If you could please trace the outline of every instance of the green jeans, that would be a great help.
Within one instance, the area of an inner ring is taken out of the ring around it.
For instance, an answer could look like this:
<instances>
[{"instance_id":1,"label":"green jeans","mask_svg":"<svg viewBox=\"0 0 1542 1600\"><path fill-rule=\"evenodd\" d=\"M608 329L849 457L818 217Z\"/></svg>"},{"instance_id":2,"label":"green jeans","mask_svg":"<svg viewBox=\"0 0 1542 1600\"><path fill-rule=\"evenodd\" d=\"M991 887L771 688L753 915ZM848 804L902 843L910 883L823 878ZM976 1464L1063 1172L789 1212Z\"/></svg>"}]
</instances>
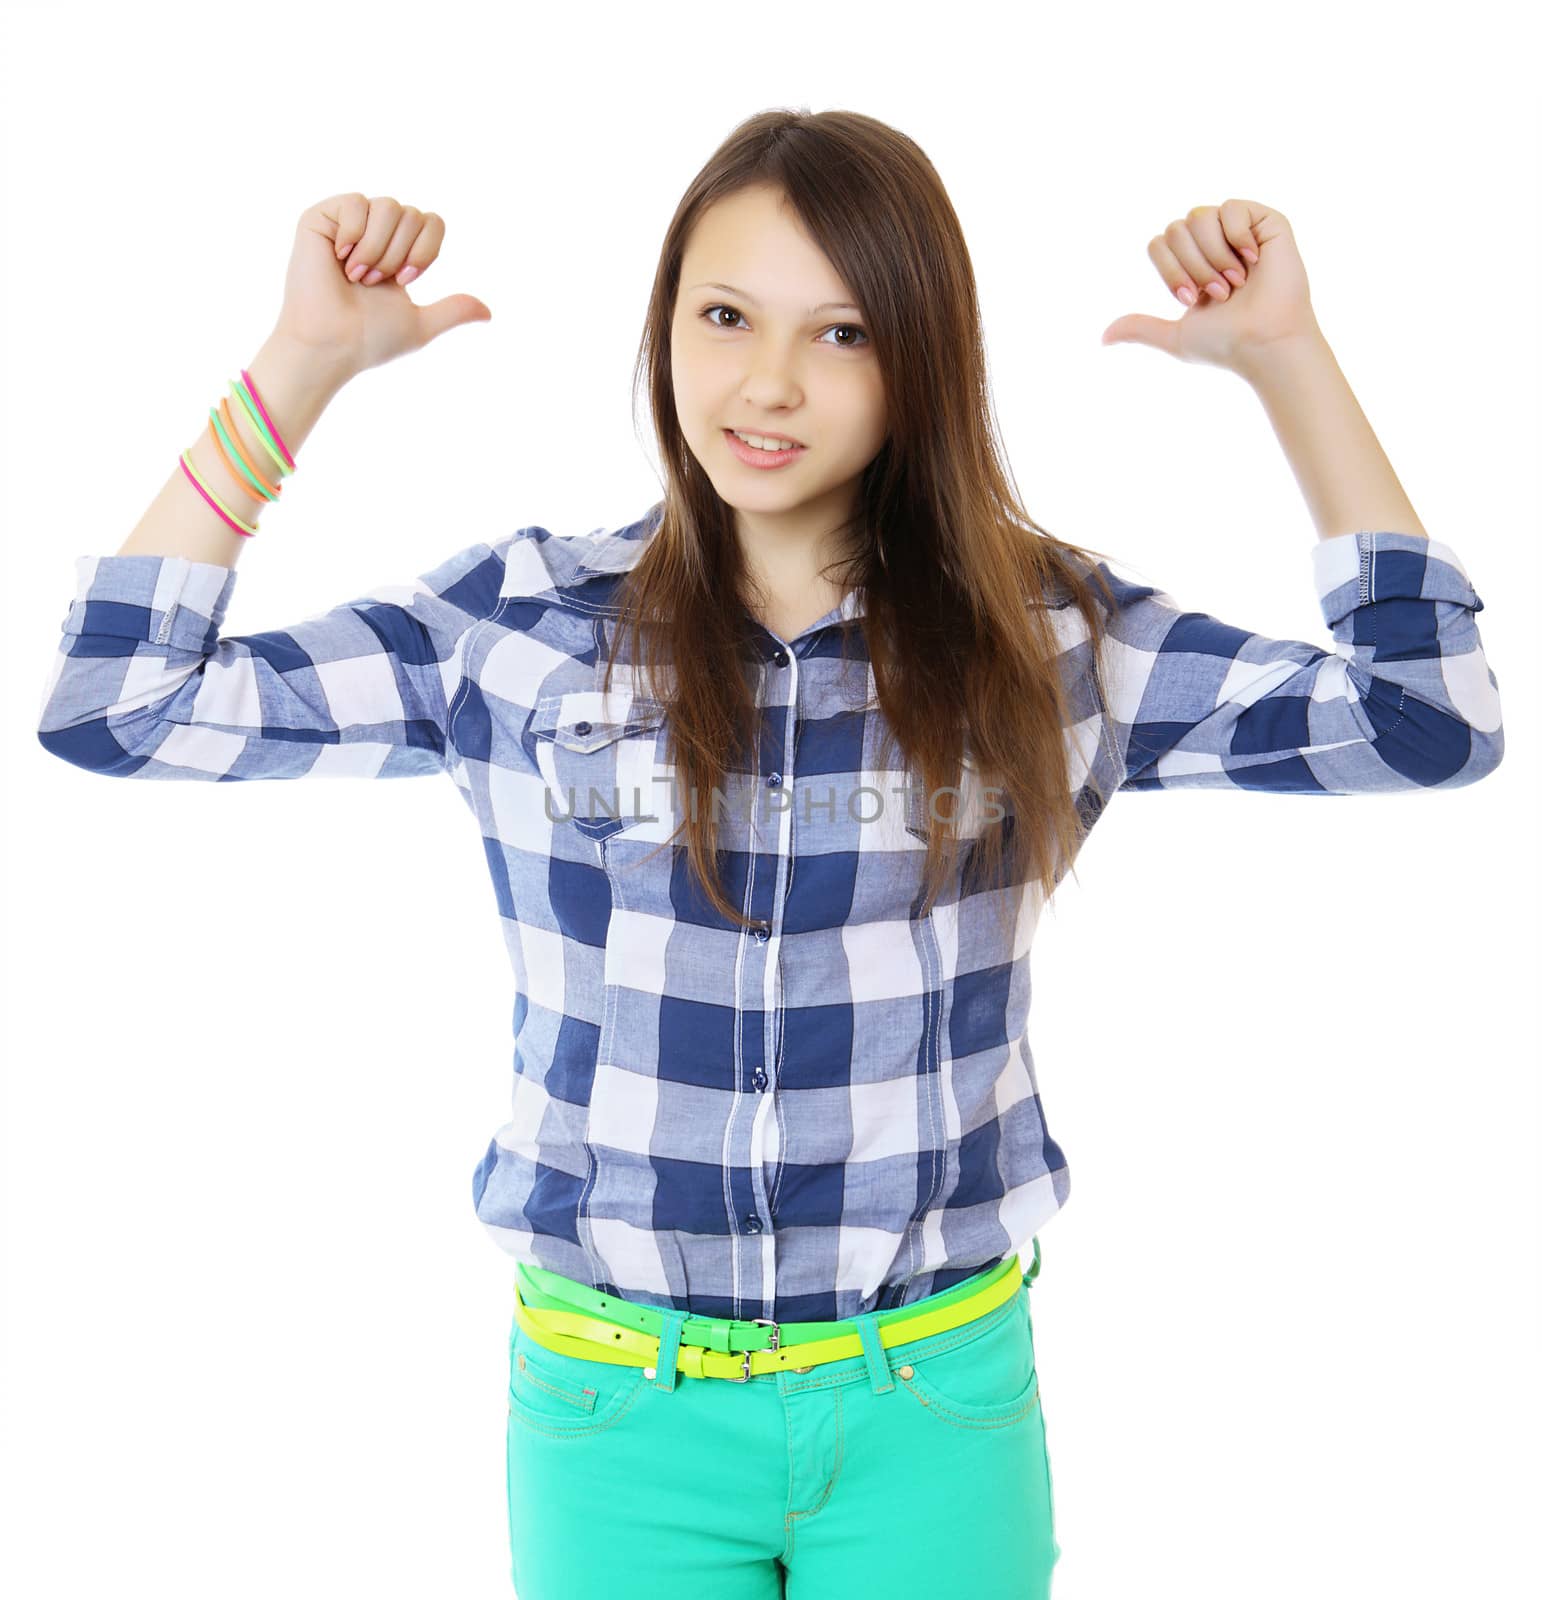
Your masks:
<instances>
[{"instance_id":1,"label":"green jeans","mask_svg":"<svg viewBox=\"0 0 1542 1600\"><path fill-rule=\"evenodd\" d=\"M849 1319L866 1353L811 1368L752 1375L746 1383L679 1374L673 1360L684 1312L657 1308L667 1321L655 1379L644 1368L580 1359L546 1349L515 1324L511 1339L507 1479L512 1576L517 1600L917 1600L955 1591L977 1600L1047 1600L1060 1547L1055 1540L1052 1484L1033 1345L1029 1298L1039 1256L1009 1300L975 1320L902 1345L882 1346L875 1329L913 1306Z\"/></svg>"}]
</instances>

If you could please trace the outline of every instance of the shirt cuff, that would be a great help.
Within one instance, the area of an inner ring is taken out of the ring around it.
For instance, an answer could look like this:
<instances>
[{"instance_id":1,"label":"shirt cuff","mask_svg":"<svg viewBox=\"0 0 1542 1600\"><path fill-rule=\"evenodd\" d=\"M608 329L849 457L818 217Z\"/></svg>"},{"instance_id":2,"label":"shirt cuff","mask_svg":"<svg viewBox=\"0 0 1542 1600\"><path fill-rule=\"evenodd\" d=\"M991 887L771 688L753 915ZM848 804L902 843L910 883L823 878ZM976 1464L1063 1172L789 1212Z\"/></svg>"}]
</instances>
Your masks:
<instances>
[{"instance_id":1,"label":"shirt cuff","mask_svg":"<svg viewBox=\"0 0 1542 1600\"><path fill-rule=\"evenodd\" d=\"M1331 630L1355 609L1385 599L1415 599L1460 604L1476 612L1484 608L1455 551L1443 542L1402 532L1357 532L1319 540L1312 551L1314 579L1323 614Z\"/></svg>"},{"instance_id":2,"label":"shirt cuff","mask_svg":"<svg viewBox=\"0 0 1542 1600\"><path fill-rule=\"evenodd\" d=\"M172 556L144 555L82 556L75 561L76 592L63 626L65 634L114 637L165 645L175 650L205 654L214 649L237 577L236 569Z\"/></svg>"}]
</instances>

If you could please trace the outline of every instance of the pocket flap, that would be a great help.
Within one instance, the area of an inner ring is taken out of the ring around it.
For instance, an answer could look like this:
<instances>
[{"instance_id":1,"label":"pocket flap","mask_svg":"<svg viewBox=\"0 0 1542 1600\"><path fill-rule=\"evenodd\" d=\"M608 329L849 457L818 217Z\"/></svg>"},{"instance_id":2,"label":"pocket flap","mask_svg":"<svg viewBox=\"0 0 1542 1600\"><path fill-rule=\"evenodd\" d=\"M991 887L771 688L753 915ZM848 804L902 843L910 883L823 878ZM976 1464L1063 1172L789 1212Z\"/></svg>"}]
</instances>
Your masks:
<instances>
[{"instance_id":1,"label":"pocket flap","mask_svg":"<svg viewBox=\"0 0 1542 1600\"><path fill-rule=\"evenodd\" d=\"M659 702L635 696L619 701L614 694L607 699L597 692L582 691L545 697L537 703L530 731L533 737L550 740L568 749L583 753L595 751L623 737L646 732L658 727L663 718L664 708Z\"/></svg>"}]
</instances>

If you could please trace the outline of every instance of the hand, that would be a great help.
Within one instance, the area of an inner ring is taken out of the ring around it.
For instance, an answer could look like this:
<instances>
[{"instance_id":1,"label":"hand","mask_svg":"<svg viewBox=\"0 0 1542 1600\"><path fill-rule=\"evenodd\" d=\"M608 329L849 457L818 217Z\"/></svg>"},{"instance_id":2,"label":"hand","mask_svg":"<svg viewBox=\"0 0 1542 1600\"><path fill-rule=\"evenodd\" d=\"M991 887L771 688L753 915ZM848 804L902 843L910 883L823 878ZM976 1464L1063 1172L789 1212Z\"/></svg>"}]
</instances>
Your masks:
<instances>
[{"instance_id":1,"label":"hand","mask_svg":"<svg viewBox=\"0 0 1542 1600\"><path fill-rule=\"evenodd\" d=\"M394 274L409 265L421 274L438 258L446 229L442 218L386 197L368 198L353 192L321 201L301 215L288 268L284 300L274 332L316 351L344 379L419 349L452 327L492 317L485 304L469 294L453 294L421 307L411 300ZM368 283L351 281L350 271L363 265Z\"/></svg>"},{"instance_id":2,"label":"hand","mask_svg":"<svg viewBox=\"0 0 1542 1600\"><path fill-rule=\"evenodd\" d=\"M1199 205L1148 243L1148 254L1171 293L1191 289L1198 298L1176 321L1131 313L1114 321L1103 334L1102 343L1144 343L1183 360L1217 365L1244 375L1248 363L1262 348L1299 334L1319 334L1305 273L1288 220L1281 213L1255 202L1232 198L1219 207ZM1220 284L1224 294L1206 290L1208 284Z\"/></svg>"}]
</instances>

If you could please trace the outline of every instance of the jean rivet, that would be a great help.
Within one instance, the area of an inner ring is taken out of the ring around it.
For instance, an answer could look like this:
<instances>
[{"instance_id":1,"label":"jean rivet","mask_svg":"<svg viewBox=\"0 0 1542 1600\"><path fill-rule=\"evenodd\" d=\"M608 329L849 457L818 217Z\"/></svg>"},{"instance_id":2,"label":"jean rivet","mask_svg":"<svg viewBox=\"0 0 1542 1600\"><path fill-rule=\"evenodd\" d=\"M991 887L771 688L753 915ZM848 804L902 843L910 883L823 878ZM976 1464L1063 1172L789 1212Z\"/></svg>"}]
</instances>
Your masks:
<instances>
[{"instance_id":1,"label":"jean rivet","mask_svg":"<svg viewBox=\"0 0 1542 1600\"><path fill-rule=\"evenodd\" d=\"M793 1369L795 1373L804 1374L810 1372L812 1369L812 1365L807 1366L797 1367Z\"/></svg>"},{"instance_id":2,"label":"jean rivet","mask_svg":"<svg viewBox=\"0 0 1542 1600\"><path fill-rule=\"evenodd\" d=\"M908 1380L913 1377L913 1367L907 1364L897 1369L899 1374L903 1379Z\"/></svg>"},{"instance_id":3,"label":"jean rivet","mask_svg":"<svg viewBox=\"0 0 1542 1600\"><path fill-rule=\"evenodd\" d=\"M651 1380L656 1378L656 1369L651 1366L644 1368L644 1377Z\"/></svg>"}]
</instances>

